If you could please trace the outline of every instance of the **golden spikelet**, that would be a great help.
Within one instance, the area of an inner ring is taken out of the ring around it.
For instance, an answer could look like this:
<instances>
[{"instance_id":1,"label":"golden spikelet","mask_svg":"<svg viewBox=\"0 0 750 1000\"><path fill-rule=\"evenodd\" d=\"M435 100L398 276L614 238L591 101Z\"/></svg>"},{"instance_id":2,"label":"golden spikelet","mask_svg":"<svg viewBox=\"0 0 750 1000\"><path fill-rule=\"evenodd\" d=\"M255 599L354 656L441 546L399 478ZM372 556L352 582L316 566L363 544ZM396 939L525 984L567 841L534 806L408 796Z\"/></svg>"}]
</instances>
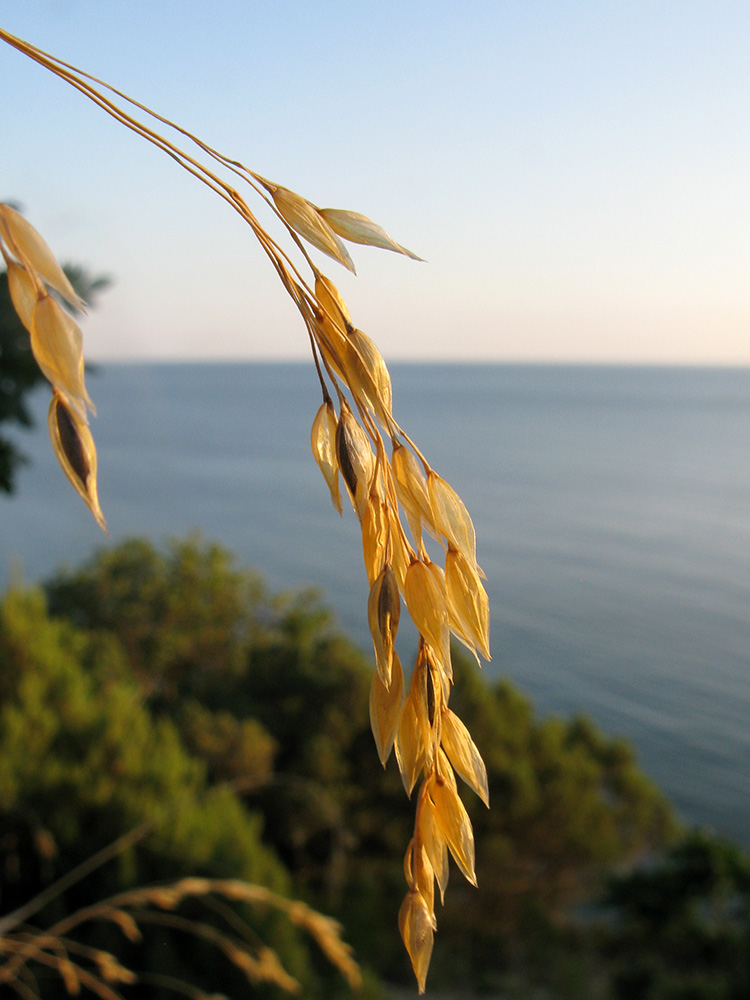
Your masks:
<instances>
[{"instance_id":1,"label":"golden spikelet","mask_svg":"<svg viewBox=\"0 0 750 1000\"><path fill-rule=\"evenodd\" d=\"M334 284L328 277L317 271L315 277L315 294L319 304L331 321L337 324L344 333L353 326L347 305Z\"/></svg>"},{"instance_id":2,"label":"golden spikelet","mask_svg":"<svg viewBox=\"0 0 750 1000\"><path fill-rule=\"evenodd\" d=\"M0 204L0 235L8 245L11 253L32 272L36 272L41 280L60 294L72 306L81 312L84 307L83 300L79 297L47 244L36 230L20 212L5 204Z\"/></svg>"},{"instance_id":3,"label":"golden spikelet","mask_svg":"<svg viewBox=\"0 0 750 1000\"><path fill-rule=\"evenodd\" d=\"M413 536L418 546L421 542L423 523L436 538L437 534L428 490L427 481L413 453L404 445L398 443L393 447L392 460L395 487L398 499L404 509Z\"/></svg>"},{"instance_id":4,"label":"golden spikelet","mask_svg":"<svg viewBox=\"0 0 750 1000\"><path fill-rule=\"evenodd\" d=\"M386 564L372 585L368 602L368 622L375 651L377 670L387 688L391 685L391 670L394 653L395 641L399 623L401 602L396 577L390 565Z\"/></svg>"},{"instance_id":5,"label":"golden spikelet","mask_svg":"<svg viewBox=\"0 0 750 1000\"><path fill-rule=\"evenodd\" d=\"M339 487L338 474L339 470L336 446L337 419L331 401L327 399L319 409L314 420L311 432L311 444L314 457L328 485L333 505L340 515L342 514L342 505Z\"/></svg>"},{"instance_id":6,"label":"golden spikelet","mask_svg":"<svg viewBox=\"0 0 750 1000\"><path fill-rule=\"evenodd\" d=\"M442 717L441 744L452 767L475 792L489 808L489 791L487 773L484 762L465 725L451 710L445 707Z\"/></svg>"},{"instance_id":7,"label":"golden spikelet","mask_svg":"<svg viewBox=\"0 0 750 1000\"><path fill-rule=\"evenodd\" d=\"M449 637L446 592L427 564L429 560L425 559L413 560L407 569L404 588L405 601L410 615L420 633L442 660L448 664L450 657L448 642Z\"/></svg>"},{"instance_id":8,"label":"golden spikelet","mask_svg":"<svg viewBox=\"0 0 750 1000\"><path fill-rule=\"evenodd\" d=\"M445 578L448 618L451 630L475 655L479 654L488 661L491 659L489 647L489 601L474 564L470 562L462 552L449 546L446 557Z\"/></svg>"},{"instance_id":9,"label":"golden spikelet","mask_svg":"<svg viewBox=\"0 0 750 1000\"><path fill-rule=\"evenodd\" d=\"M430 862L441 896L443 902L449 879L449 856L446 842L437 826L435 818L435 807L428 794L428 786L426 782L422 787L418 808L415 834L421 844Z\"/></svg>"},{"instance_id":10,"label":"golden spikelet","mask_svg":"<svg viewBox=\"0 0 750 1000\"><path fill-rule=\"evenodd\" d=\"M395 242L381 227L365 216L359 213L345 210L325 208L320 210L320 214L326 221L337 235L351 242L372 246L393 251L404 255L414 260L422 262L422 258Z\"/></svg>"},{"instance_id":11,"label":"golden spikelet","mask_svg":"<svg viewBox=\"0 0 750 1000\"><path fill-rule=\"evenodd\" d=\"M37 302L37 290L33 280L25 267L10 259L7 263L7 276L11 301L17 314L27 331L31 333L33 313Z\"/></svg>"},{"instance_id":12,"label":"golden spikelet","mask_svg":"<svg viewBox=\"0 0 750 1000\"><path fill-rule=\"evenodd\" d=\"M432 953L434 937L434 920L426 901L417 890L410 890L403 901L398 918L400 932L411 961L418 984L420 994L425 993L426 978Z\"/></svg>"},{"instance_id":13,"label":"golden spikelet","mask_svg":"<svg viewBox=\"0 0 750 1000\"><path fill-rule=\"evenodd\" d=\"M368 582L371 587L384 568L388 551L389 529L388 509L384 502L370 494L365 503L364 510L361 522L363 553Z\"/></svg>"},{"instance_id":14,"label":"golden spikelet","mask_svg":"<svg viewBox=\"0 0 750 1000\"><path fill-rule=\"evenodd\" d=\"M54 451L69 480L90 509L101 528L106 531L106 524L99 503L97 491L97 458L93 438L88 427L81 419L78 413L69 407L64 397L55 388L48 413L49 431Z\"/></svg>"},{"instance_id":15,"label":"golden spikelet","mask_svg":"<svg viewBox=\"0 0 750 1000\"><path fill-rule=\"evenodd\" d=\"M348 405L343 404L336 431L336 450L340 469L354 509L359 519L363 517L369 494L375 468L375 460L367 434L357 421Z\"/></svg>"},{"instance_id":16,"label":"golden spikelet","mask_svg":"<svg viewBox=\"0 0 750 1000\"><path fill-rule=\"evenodd\" d=\"M87 410L96 411L85 387L82 335L78 324L50 293L50 288L76 308L82 308L83 303L44 240L20 213L6 204L0 204L0 252L5 260L11 301L22 323L29 333L32 352L39 367L54 389L48 416L49 430L54 451L68 479L89 507L101 529L107 530L98 499L96 450L88 424Z\"/></svg>"},{"instance_id":17,"label":"golden spikelet","mask_svg":"<svg viewBox=\"0 0 750 1000\"><path fill-rule=\"evenodd\" d=\"M421 722L415 693L411 688L402 706L394 746L396 758L404 787L410 798L425 762L427 749L424 740L424 732Z\"/></svg>"},{"instance_id":18,"label":"golden spikelet","mask_svg":"<svg viewBox=\"0 0 750 1000\"><path fill-rule=\"evenodd\" d=\"M476 566L476 537L473 523L462 500L449 484L431 469L427 478L430 498L437 528L453 546L463 553L468 561Z\"/></svg>"},{"instance_id":19,"label":"golden spikelet","mask_svg":"<svg viewBox=\"0 0 750 1000\"><path fill-rule=\"evenodd\" d=\"M394 652L391 665L390 685L386 686L378 669L373 673L370 690L369 709L371 727L381 763L385 766L394 744L404 695L404 684L403 671L398 654Z\"/></svg>"},{"instance_id":20,"label":"golden spikelet","mask_svg":"<svg viewBox=\"0 0 750 1000\"><path fill-rule=\"evenodd\" d=\"M44 294L37 302L33 311L31 329L31 345L34 356L41 370L56 390L65 396L71 408L86 422L86 408L94 409L84 386L84 362L82 350L82 334L76 323L49 294Z\"/></svg>"},{"instance_id":21,"label":"golden spikelet","mask_svg":"<svg viewBox=\"0 0 750 1000\"><path fill-rule=\"evenodd\" d=\"M474 841L472 827L467 813L458 793L452 769L442 749L438 754L438 765L436 771L428 780L428 794L435 807L435 823L451 854L468 881L476 886Z\"/></svg>"},{"instance_id":22,"label":"golden spikelet","mask_svg":"<svg viewBox=\"0 0 750 1000\"><path fill-rule=\"evenodd\" d=\"M284 187L266 184L276 207L286 223L294 230L319 250L343 264L350 271L355 272L355 267L346 248L329 224L321 215L317 208L303 197Z\"/></svg>"},{"instance_id":23,"label":"golden spikelet","mask_svg":"<svg viewBox=\"0 0 750 1000\"><path fill-rule=\"evenodd\" d=\"M376 416L383 427L387 430L392 422L392 391L390 375L379 351L373 341L361 330L354 328L348 332L347 347L344 356L344 365L348 383L356 399Z\"/></svg>"}]
</instances>

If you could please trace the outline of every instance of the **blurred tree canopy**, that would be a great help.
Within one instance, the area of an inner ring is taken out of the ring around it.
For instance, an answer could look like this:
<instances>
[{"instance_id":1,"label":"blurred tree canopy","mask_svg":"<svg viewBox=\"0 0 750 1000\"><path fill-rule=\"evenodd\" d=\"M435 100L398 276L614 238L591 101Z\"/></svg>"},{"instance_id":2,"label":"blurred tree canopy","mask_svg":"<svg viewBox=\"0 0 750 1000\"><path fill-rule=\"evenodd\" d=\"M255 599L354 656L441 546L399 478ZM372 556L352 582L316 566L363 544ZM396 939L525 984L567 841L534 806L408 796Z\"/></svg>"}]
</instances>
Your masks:
<instances>
[{"instance_id":1,"label":"blurred tree canopy","mask_svg":"<svg viewBox=\"0 0 750 1000\"><path fill-rule=\"evenodd\" d=\"M0 603L0 906L7 913L106 844L146 819L151 835L96 875L97 896L137 885L189 875L244 878L301 898L341 920L361 962L392 982L411 983L411 972L393 928L403 883L402 857L414 819L393 760L381 768L369 730L367 704L372 665L333 626L314 593L271 595L256 574L237 569L229 552L194 537L162 548L134 539L102 552L78 569L58 573L43 589L11 589ZM441 938L430 973L435 984L508 991L519 982L517 997L539 988L545 996L618 1000L737 1000L748 995L750 943L750 860L736 848L701 834L673 843L678 827L670 807L638 768L627 743L605 737L587 718L537 720L527 700L508 682L488 686L473 666L457 655L454 702L481 747L488 769L492 810L467 793L465 800L477 835L478 890L456 878L440 918ZM347 988L287 924L255 917L258 934L280 953L309 996L348 996ZM200 984L208 958L172 931L138 956L153 968ZM49 920L90 901L90 878L47 907ZM227 972L207 985L233 996L241 986Z\"/></svg>"},{"instance_id":2,"label":"blurred tree canopy","mask_svg":"<svg viewBox=\"0 0 750 1000\"><path fill-rule=\"evenodd\" d=\"M618 1000L743 1000L750 996L750 857L732 843L695 830L657 862L613 881L606 899L617 919L609 928L607 950L613 962L613 996Z\"/></svg>"},{"instance_id":3,"label":"blurred tree canopy","mask_svg":"<svg viewBox=\"0 0 750 1000\"><path fill-rule=\"evenodd\" d=\"M283 880L317 907L338 916L362 960L393 981L411 982L408 965L393 928L403 883L402 858L413 820L394 761L383 771L369 733L367 703L372 665L331 626L330 616L312 593L270 596L257 575L237 570L227 551L194 538L160 549L136 539L102 552L79 569L58 573L40 593L8 595L0 654L5 663L0 689L1 711L13 713L17 741L5 748L0 794L5 817L44 817L58 852L55 870L74 853L96 849L89 834L107 836L143 815L153 815L160 866L255 872L255 877ZM586 718L537 720L527 700L507 682L490 688L471 665L457 655L455 701L487 762L493 809L465 796L476 832L479 890L456 880L441 916L441 943L433 962L432 980L490 986L517 974L563 989L572 955L586 952L569 918L575 904L594 898L612 867L666 845L677 829L670 807L640 771L626 742L606 738ZM65 701L46 713L26 686L40 683L22 660L31 651L55 675L66 669L76 681L54 680L54 698L86 702L86 692L96 692L95 708L77 710ZM52 637L65 658L42 656ZM55 766L56 740L68 751ZM36 753L20 753L25 738ZM18 870L34 866L27 857Z\"/></svg>"},{"instance_id":4,"label":"blurred tree canopy","mask_svg":"<svg viewBox=\"0 0 750 1000\"><path fill-rule=\"evenodd\" d=\"M33 427L33 419L28 404L29 393L45 379L32 354L29 335L17 315L11 301L6 273L4 269L0 274L0 425L10 423L26 428ZM13 441L4 433L0 433L0 492L12 493L15 489L17 471L28 459ZM64 269L79 295L91 305L98 294L109 286L111 280L105 276L93 276L83 268L75 265L66 265Z\"/></svg>"}]
</instances>

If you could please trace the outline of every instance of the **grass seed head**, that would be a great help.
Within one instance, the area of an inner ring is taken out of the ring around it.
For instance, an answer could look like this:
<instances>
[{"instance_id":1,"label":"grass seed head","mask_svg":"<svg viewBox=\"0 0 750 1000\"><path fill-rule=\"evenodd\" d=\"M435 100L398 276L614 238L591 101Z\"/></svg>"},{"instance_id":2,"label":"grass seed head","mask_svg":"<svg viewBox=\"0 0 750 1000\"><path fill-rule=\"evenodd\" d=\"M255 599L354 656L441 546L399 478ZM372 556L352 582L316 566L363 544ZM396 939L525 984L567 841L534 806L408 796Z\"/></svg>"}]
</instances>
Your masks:
<instances>
[{"instance_id":1,"label":"grass seed head","mask_svg":"<svg viewBox=\"0 0 750 1000\"><path fill-rule=\"evenodd\" d=\"M469 561L477 568L477 572L481 573L476 561L476 537L473 523L463 502L453 488L431 469L427 478L430 498L437 528L453 546L461 551Z\"/></svg>"},{"instance_id":2,"label":"grass seed head","mask_svg":"<svg viewBox=\"0 0 750 1000\"><path fill-rule=\"evenodd\" d=\"M445 577L449 626L457 637L476 655L477 651L487 660L491 659L489 647L489 601L474 564L470 562L462 552L450 546L446 558Z\"/></svg>"},{"instance_id":3,"label":"grass seed head","mask_svg":"<svg viewBox=\"0 0 750 1000\"><path fill-rule=\"evenodd\" d=\"M451 767L445 754L440 750L438 758L438 772L430 787L430 794L434 807L435 823L461 871L471 884L476 885L474 840L472 827L466 810L459 796Z\"/></svg>"},{"instance_id":4,"label":"grass seed head","mask_svg":"<svg viewBox=\"0 0 750 1000\"><path fill-rule=\"evenodd\" d=\"M396 758L404 787L408 796L410 797L425 762L426 750L423 733L413 692L410 690L402 706L394 746Z\"/></svg>"},{"instance_id":5,"label":"grass seed head","mask_svg":"<svg viewBox=\"0 0 750 1000\"><path fill-rule=\"evenodd\" d=\"M442 702L440 689L436 684L435 670L428 654L428 648L422 640L410 683L409 695L415 710L417 724L420 730L420 738L425 750L424 766L428 770L432 769L439 742L440 721L442 716Z\"/></svg>"},{"instance_id":6,"label":"grass seed head","mask_svg":"<svg viewBox=\"0 0 750 1000\"><path fill-rule=\"evenodd\" d=\"M280 186L268 185L268 189L279 213L288 225L311 244L330 257L340 262L349 270L356 274L355 267L346 248L329 224L313 204L295 192Z\"/></svg>"},{"instance_id":7,"label":"grass seed head","mask_svg":"<svg viewBox=\"0 0 750 1000\"><path fill-rule=\"evenodd\" d=\"M386 510L390 533L390 551L391 561L401 592L404 593L407 570L411 562L417 556L405 538L399 522L398 512L392 505L388 504Z\"/></svg>"},{"instance_id":8,"label":"grass seed head","mask_svg":"<svg viewBox=\"0 0 750 1000\"><path fill-rule=\"evenodd\" d=\"M418 461L409 448L402 444L395 444L392 454L392 463L395 487L398 499L406 514L412 534L418 546L421 542L421 535L423 523L436 538L438 533L434 523L434 517L426 479Z\"/></svg>"},{"instance_id":9,"label":"grass seed head","mask_svg":"<svg viewBox=\"0 0 750 1000\"><path fill-rule=\"evenodd\" d=\"M337 420L333 406L330 401L326 401L320 407L314 419L311 432L311 444L314 457L325 479L329 489L333 505L340 515L342 514L342 503L339 489L338 470L338 460L336 452L336 438Z\"/></svg>"},{"instance_id":10,"label":"grass seed head","mask_svg":"<svg viewBox=\"0 0 750 1000\"><path fill-rule=\"evenodd\" d=\"M391 686L391 670L395 642L400 616L401 601L395 573L387 563L371 587L368 602L368 621L375 653L378 672L386 686Z\"/></svg>"},{"instance_id":11,"label":"grass seed head","mask_svg":"<svg viewBox=\"0 0 750 1000\"><path fill-rule=\"evenodd\" d=\"M392 422L392 391L390 375L379 351L375 344L363 331L354 328L349 331L347 349L344 356L344 362L348 383L356 398L376 416L384 428L388 430Z\"/></svg>"},{"instance_id":12,"label":"grass seed head","mask_svg":"<svg viewBox=\"0 0 750 1000\"><path fill-rule=\"evenodd\" d=\"M399 914L399 929L411 961L418 984L420 994L424 993L427 973L432 953L434 936L432 915L426 902L418 891L410 889L402 904Z\"/></svg>"},{"instance_id":13,"label":"grass seed head","mask_svg":"<svg viewBox=\"0 0 750 1000\"><path fill-rule=\"evenodd\" d=\"M378 670L373 673L370 690L369 709L371 727L381 763L385 766L395 740L398 722L404 695L404 683L403 672L398 653L393 653L390 684L387 688Z\"/></svg>"},{"instance_id":14,"label":"grass seed head","mask_svg":"<svg viewBox=\"0 0 750 1000\"><path fill-rule=\"evenodd\" d=\"M82 421L78 413L71 408L61 394L54 390L48 414L49 431L54 451L67 477L92 512L100 527L106 532L106 524L99 504L97 486L97 458L93 438L87 424Z\"/></svg>"},{"instance_id":15,"label":"grass seed head","mask_svg":"<svg viewBox=\"0 0 750 1000\"><path fill-rule=\"evenodd\" d=\"M380 574L384 567L386 559L389 527L388 520L388 511L385 503L376 497L370 495L366 501L361 522L363 551L364 561L369 584L372 585Z\"/></svg>"},{"instance_id":16,"label":"grass seed head","mask_svg":"<svg viewBox=\"0 0 750 1000\"><path fill-rule=\"evenodd\" d=\"M21 265L13 261L7 261L7 275L9 290L13 307L27 331L31 333L33 312L37 302L37 289L28 271Z\"/></svg>"},{"instance_id":17,"label":"grass seed head","mask_svg":"<svg viewBox=\"0 0 750 1000\"><path fill-rule=\"evenodd\" d=\"M422 844L433 870L443 902L449 879L449 860L447 844L435 821L435 808L429 794L434 777L426 780L420 791L420 801L419 805L416 832L418 838Z\"/></svg>"},{"instance_id":18,"label":"grass seed head","mask_svg":"<svg viewBox=\"0 0 750 1000\"><path fill-rule=\"evenodd\" d=\"M353 506L358 518L362 519L369 495L375 467L375 461L371 446L367 435L347 406L343 405L339 419L336 434L336 450L340 469L346 485Z\"/></svg>"},{"instance_id":19,"label":"grass seed head","mask_svg":"<svg viewBox=\"0 0 750 1000\"><path fill-rule=\"evenodd\" d=\"M319 272L315 275L315 294L318 302L329 318L345 331L353 325L349 311L343 298L334 284L328 277Z\"/></svg>"},{"instance_id":20,"label":"grass seed head","mask_svg":"<svg viewBox=\"0 0 750 1000\"><path fill-rule=\"evenodd\" d=\"M31 345L34 356L40 368L53 387L66 397L70 406L84 423L87 419L86 408L94 409L84 385L84 362L82 350L82 335L80 329L73 319L49 294L45 294L35 305L31 325Z\"/></svg>"},{"instance_id":21,"label":"grass seed head","mask_svg":"<svg viewBox=\"0 0 750 1000\"><path fill-rule=\"evenodd\" d=\"M397 252L417 261L424 260L394 241L382 228L367 217L359 213L346 210L325 208L320 209L320 213L337 235L351 242L359 244L368 245Z\"/></svg>"},{"instance_id":22,"label":"grass seed head","mask_svg":"<svg viewBox=\"0 0 750 1000\"><path fill-rule=\"evenodd\" d=\"M433 648L440 659L446 663L450 663L449 636L445 588L423 559L412 561L406 572L404 595L409 614L421 635Z\"/></svg>"},{"instance_id":23,"label":"grass seed head","mask_svg":"<svg viewBox=\"0 0 750 1000\"><path fill-rule=\"evenodd\" d=\"M463 722L447 707L442 716L441 744L452 766L462 779L472 788L489 809L489 791L486 767L476 746Z\"/></svg>"},{"instance_id":24,"label":"grass seed head","mask_svg":"<svg viewBox=\"0 0 750 1000\"><path fill-rule=\"evenodd\" d=\"M348 343L342 330L321 313L316 322L316 341L327 364L339 378L346 382L345 364L344 360L348 350Z\"/></svg>"},{"instance_id":25,"label":"grass seed head","mask_svg":"<svg viewBox=\"0 0 750 1000\"><path fill-rule=\"evenodd\" d=\"M0 204L0 230L12 252L22 263L38 272L42 279L76 309L83 310L84 302L77 294L49 247L34 227L16 210L5 204Z\"/></svg>"},{"instance_id":26,"label":"grass seed head","mask_svg":"<svg viewBox=\"0 0 750 1000\"><path fill-rule=\"evenodd\" d=\"M315 282L315 291L320 310L316 315L317 329L317 341L326 362L341 379L346 382L345 359L349 348L346 330L351 328L351 322L347 308L337 289L327 277L318 272Z\"/></svg>"},{"instance_id":27,"label":"grass seed head","mask_svg":"<svg viewBox=\"0 0 750 1000\"><path fill-rule=\"evenodd\" d=\"M437 930L437 923L435 915L435 875L432 865L422 843L415 852L413 863L414 879L417 890L424 900L431 919L433 930Z\"/></svg>"}]
</instances>

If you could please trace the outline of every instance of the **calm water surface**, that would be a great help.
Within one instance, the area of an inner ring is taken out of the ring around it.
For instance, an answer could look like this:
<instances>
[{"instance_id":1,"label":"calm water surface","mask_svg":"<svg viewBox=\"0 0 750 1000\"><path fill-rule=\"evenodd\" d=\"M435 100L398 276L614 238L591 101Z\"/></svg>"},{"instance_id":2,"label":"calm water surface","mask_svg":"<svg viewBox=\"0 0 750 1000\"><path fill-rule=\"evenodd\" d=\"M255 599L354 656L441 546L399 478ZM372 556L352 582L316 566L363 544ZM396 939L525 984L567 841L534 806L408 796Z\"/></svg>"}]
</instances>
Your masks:
<instances>
[{"instance_id":1,"label":"calm water surface","mask_svg":"<svg viewBox=\"0 0 750 1000\"><path fill-rule=\"evenodd\" d=\"M443 477L457 488L474 516L492 607L492 660L487 676L510 675L545 713L588 712L606 729L634 741L644 768L670 794L685 818L733 835L750 847L750 454L750 371L546 366L392 366L396 415ZM242 563L259 568L274 588L320 585L343 627L367 649L366 590L358 527L350 509L339 519L310 453L309 430L319 400L314 373L308 365L111 365L89 380L100 414L93 427L100 457L100 494L113 542L133 533L161 540L196 529L234 549ZM47 396L39 394L39 433L19 436L34 464L22 472L18 498L0 503L6 576L20 564L27 581L41 578L61 563L76 564L105 540L56 465L45 431Z\"/></svg>"}]
</instances>

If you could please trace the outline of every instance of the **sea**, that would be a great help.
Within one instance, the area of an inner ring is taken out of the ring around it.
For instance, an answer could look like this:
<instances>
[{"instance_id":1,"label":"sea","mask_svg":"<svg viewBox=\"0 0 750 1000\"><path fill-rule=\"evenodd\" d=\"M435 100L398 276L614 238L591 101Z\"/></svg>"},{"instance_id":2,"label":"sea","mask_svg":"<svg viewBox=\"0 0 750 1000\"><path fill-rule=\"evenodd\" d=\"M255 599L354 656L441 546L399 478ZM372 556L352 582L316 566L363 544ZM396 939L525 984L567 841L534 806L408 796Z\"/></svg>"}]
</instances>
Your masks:
<instances>
[{"instance_id":1,"label":"sea","mask_svg":"<svg viewBox=\"0 0 750 1000\"><path fill-rule=\"evenodd\" d=\"M670 797L684 821L750 844L750 369L545 365L393 364L394 415L440 475L456 488L473 516L490 599L492 661L483 668L489 680L507 676L529 696L540 716L585 713L607 733L631 741L643 769ZM340 627L364 649L372 651L366 621L367 590L358 526L351 508L338 517L310 450L310 429L321 395L312 364L245 363L104 365L88 376L88 388L99 409L92 426L98 450L100 496L111 534L104 536L57 466L46 432L47 389L33 397L38 429L13 435L32 461L20 471L16 496L0 500L0 570L5 581L35 582L131 535L162 541L196 531L234 550L239 565L259 570L274 591L318 587ZM415 639L407 630L399 638L406 658L414 651Z\"/></svg>"}]
</instances>

